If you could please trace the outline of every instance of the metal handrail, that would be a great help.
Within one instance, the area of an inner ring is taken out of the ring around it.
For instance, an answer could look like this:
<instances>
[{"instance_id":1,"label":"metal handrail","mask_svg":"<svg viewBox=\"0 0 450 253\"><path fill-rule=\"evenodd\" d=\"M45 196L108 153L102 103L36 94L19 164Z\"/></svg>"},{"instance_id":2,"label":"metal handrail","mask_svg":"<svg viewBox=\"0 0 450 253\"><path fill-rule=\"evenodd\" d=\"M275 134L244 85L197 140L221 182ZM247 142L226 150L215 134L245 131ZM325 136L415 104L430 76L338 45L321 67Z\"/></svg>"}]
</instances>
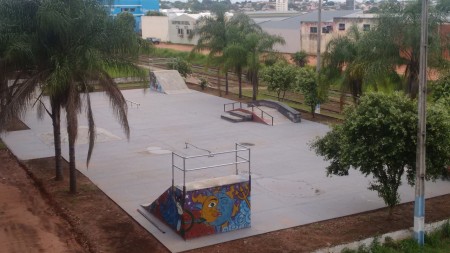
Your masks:
<instances>
[{"instance_id":1,"label":"metal handrail","mask_svg":"<svg viewBox=\"0 0 450 253\"><path fill-rule=\"evenodd\" d=\"M136 105L137 109L138 107L139 109L140 103L134 102L130 100L125 100L128 102L129 102L131 107L133 107L133 104Z\"/></svg>"},{"instance_id":2,"label":"metal handrail","mask_svg":"<svg viewBox=\"0 0 450 253\"><path fill-rule=\"evenodd\" d=\"M264 119L264 114L270 117L271 119L271 125L273 126L274 121L274 117L269 114L258 107L253 105L251 105L252 111L253 114L254 112L254 108L255 108L261 111L261 118Z\"/></svg>"},{"instance_id":3,"label":"metal handrail","mask_svg":"<svg viewBox=\"0 0 450 253\"><path fill-rule=\"evenodd\" d=\"M235 165L235 172L237 176L239 172L238 169L239 164L248 163L248 170L249 182L251 181L251 177L250 148L247 147L238 143L235 143L235 149L227 151L213 153L208 150L200 148L189 143L185 143L186 147L191 146L201 150L205 150L209 153L207 154L189 156L185 156L172 152L172 190L175 186L175 168L183 172L183 196L186 196L186 172L214 168ZM206 157L213 157L219 155L228 154L233 152L235 155L235 161L233 162L208 166L199 167L190 169L186 169L186 160L195 158ZM175 165L175 157L179 157L183 160L182 167ZM238 156L239 152L244 152L244 151L248 152L248 158L245 158L239 155Z\"/></svg>"},{"instance_id":4,"label":"metal handrail","mask_svg":"<svg viewBox=\"0 0 450 253\"><path fill-rule=\"evenodd\" d=\"M224 112L228 111L226 109L226 108L228 105L232 105L232 110L235 110L235 104L239 104L239 109L240 109L244 108L242 106L242 102L234 102L230 103L224 104Z\"/></svg>"}]
</instances>

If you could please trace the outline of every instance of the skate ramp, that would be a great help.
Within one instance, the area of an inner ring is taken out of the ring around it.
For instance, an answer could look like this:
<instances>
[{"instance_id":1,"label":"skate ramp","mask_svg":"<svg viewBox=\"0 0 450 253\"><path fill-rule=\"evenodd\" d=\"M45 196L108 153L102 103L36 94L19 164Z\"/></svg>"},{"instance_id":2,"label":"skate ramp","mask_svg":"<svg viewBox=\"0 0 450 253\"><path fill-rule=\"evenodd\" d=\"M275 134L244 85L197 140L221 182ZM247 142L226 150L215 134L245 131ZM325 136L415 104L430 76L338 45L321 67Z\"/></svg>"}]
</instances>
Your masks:
<instances>
[{"instance_id":1,"label":"skate ramp","mask_svg":"<svg viewBox=\"0 0 450 253\"><path fill-rule=\"evenodd\" d=\"M150 89L166 94L179 94L190 93L192 92L187 86L184 80L177 70L160 70L156 71L152 71L150 74L151 78L150 79Z\"/></svg>"}]
</instances>

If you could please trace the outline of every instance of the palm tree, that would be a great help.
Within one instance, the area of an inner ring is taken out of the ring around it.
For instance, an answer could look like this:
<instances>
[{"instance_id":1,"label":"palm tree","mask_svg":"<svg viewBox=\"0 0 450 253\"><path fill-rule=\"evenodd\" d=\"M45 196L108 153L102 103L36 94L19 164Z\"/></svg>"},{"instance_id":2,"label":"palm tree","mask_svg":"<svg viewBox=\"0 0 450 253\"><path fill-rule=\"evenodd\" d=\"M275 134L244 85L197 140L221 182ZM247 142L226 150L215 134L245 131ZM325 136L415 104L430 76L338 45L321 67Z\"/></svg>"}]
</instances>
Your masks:
<instances>
[{"instance_id":1,"label":"palm tree","mask_svg":"<svg viewBox=\"0 0 450 253\"><path fill-rule=\"evenodd\" d=\"M197 52L204 50L209 50L208 59L209 63L214 63L217 67L217 81L219 96L222 96L220 81L220 75L221 67L223 60L223 51L227 44L226 29L227 24L227 19L225 14L226 10L221 4L216 4L212 10L213 16L204 16L199 19L196 23L195 27L188 37L191 39L198 34L199 38L196 46L191 50ZM227 89L227 94L228 92L228 86ZM228 83L228 80L225 82Z\"/></svg>"},{"instance_id":2,"label":"palm tree","mask_svg":"<svg viewBox=\"0 0 450 253\"><path fill-rule=\"evenodd\" d=\"M394 89L403 85L405 90L412 98L416 97L418 84L420 30L420 2L410 2L403 7L395 3L382 5L381 12L378 18L378 23L369 31L361 33L353 26L347 37L340 37L331 41L327 47L327 51L324 55L324 61L325 73L330 77L334 77L340 73L344 74L343 83L343 89L351 92L355 100L360 96L365 86L370 85L377 91L379 85L394 85ZM445 43L439 39L433 39L439 37L437 26L444 21L443 8L436 8L431 5L429 20L429 47L428 61L430 66L437 67L446 66L442 57L442 50ZM406 66L404 73L404 84L398 75L397 70L399 66Z\"/></svg>"},{"instance_id":3,"label":"palm tree","mask_svg":"<svg viewBox=\"0 0 450 253\"><path fill-rule=\"evenodd\" d=\"M139 40L130 25L119 18L113 19L108 16L104 8L96 0L45 0L35 1L38 5L34 21L36 27L26 34L36 34L27 50L32 56L31 74L25 82L16 84L8 88L8 93L14 94L2 109L0 117L1 122L21 113L32 100L36 90L36 84L40 84L42 92L38 94L39 99L44 93L49 95L51 108L46 110L52 118L55 141L55 159L60 153L60 112L62 108L66 111L67 123L67 129L69 140L70 188L71 193L76 193L75 144L78 128L78 114L85 105L89 128L89 147L87 161L89 163L94 145L95 135L95 127L88 90L96 82L109 97L115 115L129 138L129 128L127 118L127 104L120 91L107 73L108 69L118 69L135 74L143 73L132 62L136 59L140 49L147 44ZM18 4L28 2L27 0L0 0L14 2ZM18 66L22 69L28 70L29 66Z\"/></svg>"},{"instance_id":4,"label":"palm tree","mask_svg":"<svg viewBox=\"0 0 450 253\"><path fill-rule=\"evenodd\" d=\"M243 68L247 66L248 73L247 77L251 81L253 88L253 100L256 100L258 85L258 75L261 65L260 60L262 54L273 52L273 46L278 43L283 44L286 42L279 36L270 35L262 30L251 18L244 14L237 14L228 22L227 29L227 33L228 43L224 50L224 65L226 69L233 68L238 77L239 83L239 96L242 97L242 84L241 79Z\"/></svg>"},{"instance_id":5,"label":"palm tree","mask_svg":"<svg viewBox=\"0 0 450 253\"><path fill-rule=\"evenodd\" d=\"M307 64L308 60L308 56L306 52L302 50L295 53L291 56L291 60L298 66L300 67L304 67Z\"/></svg>"},{"instance_id":6,"label":"palm tree","mask_svg":"<svg viewBox=\"0 0 450 253\"><path fill-rule=\"evenodd\" d=\"M89 146L87 160L88 164L92 154L95 138L95 126L89 94L89 87L95 83L101 87L109 98L114 113L129 139L129 127L127 117L127 106L126 101L107 71L109 69L120 69L129 73L140 74L140 70L134 65L133 60L137 58L141 44L133 31L132 25L120 18L113 19L108 16L104 8L96 0L48 0L43 2L38 19L40 24L45 24L40 31L45 39L41 42L43 47L47 46L48 52L52 57L54 66L45 86L50 95L50 100L65 110L66 114L69 145L70 191L76 193L75 143L78 131L78 117L84 104L88 120L89 138ZM63 21L64 27L58 27ZM52 45L55 40L59 43Z\"/></svg>"},{"instance_id":7,"label":"palm tree","mask_svg":"<svg viewBox=\"0 0 450 253\"><path fill-rule=\"evenodd\" d=\"M257 99L259 79L259 71L261 68L260 58L262 54L273 50L273 46L278 43L283 44L285 43L283 38L279 36L271 35L263 31L258 31L258 30L248 34L245 38L245 42L248 48L248 77L252 84L253 89L252 96L252 101Z\"/></svg>"},{"instance_id":8,"label":"palm tree","mask_svg":"<svg viewBox=\"0 0 450 253\"><path fill-rule=\"evenodd\" d=\"M242 76L244 68L248 65L248 49L245 43L245 38L248 33L255 31L260 30L260 27L258 26L248 18L248 16L244 14L237 14L231 18L227 25L227 37L229 41L227 45L223 50L224 66L225 72L232 68L238 77L239 89L239 98L242 98Z\"/></svg>"}]
</instances>

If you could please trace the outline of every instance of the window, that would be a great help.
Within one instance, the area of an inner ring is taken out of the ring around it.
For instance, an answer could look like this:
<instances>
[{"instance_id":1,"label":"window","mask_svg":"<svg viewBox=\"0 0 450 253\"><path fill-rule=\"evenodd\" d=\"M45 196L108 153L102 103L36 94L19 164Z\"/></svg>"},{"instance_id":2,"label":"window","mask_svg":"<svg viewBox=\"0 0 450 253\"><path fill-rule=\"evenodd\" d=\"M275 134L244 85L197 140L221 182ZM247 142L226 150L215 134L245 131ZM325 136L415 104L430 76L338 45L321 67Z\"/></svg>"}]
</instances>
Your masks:
<instances>
[{"instance_id":1,"label":"window","mask_svg":"<svg viewBox=\"0 0 450 253\"><path fill-rule=\"evenodd\" d=\"M178 29L178 35L183 35L184 33L183 29L179 28Z\"/></svg>"},{"instance_id":2,"label":"window","mask_svg":"<svg viewBox=\"0 0 450 253\"><path fill-rule=\"evenodd\" d=\"M322 33L329 33L328 27L322 27Z\"/></svg>"},{"instance_id":3,"label":"window","mask_svg":"<svg viewBox=\"0 0 450 253\"><path fill-rule=\"evenodd\" d=\"M310 27L310 33L317 33L318 31L317 27Z\"/></svg>"},{"instance_id":4,"label":"window","mask_svg":"<svg viewBox=\"0 0 450 253\"><path fill-rule=\"evenodd\" d=\"M328 30L329 33L333 31L333 26L331 25L327 25L329 26L326 26Z\"/></svg>"},{"instance_id":5,"label":"window","mask_svg":"<svg viewBox=\"0 0 450 253\"><path fill-rule=\"evenodd\" d=\"M121 11L124 12L128 12L129 10L129 8L122 8Z\"/></svg>"},{"instance_id":6,"label":"window","mask_svg":"<svg viewBox=\"0 0 450 253\"><path fill-rule=\"evenodd\" d=\"M135 12L135 8L130 8L129 11L131 12Z\"/></svg>"},{"instance_id":7,"label":"window","mask_svg":"<svg viewBox=\"0 0 450 253\"><path fill-rule=\"evenodd\" d=\"M186 34L189 35L192 33L192 29L186 29Z\"/></svg>"},{"instance_id":8,"label":"window","mask_svg":"<svg viewBox=\"0 0 450 253\"><path fill-rule=\"evenodd\" d=\"M363 31L370 31L370 24L363 24Z\"/></svg>"},{"instance_id":9,"label":"window","mask_svg":"<svg viewBox=\"0 0 450 253\"><path fill-rule=\"evenodd\" d=\"M339 30L341 31L345 30L345 23L340 23L339 26Z\"/></svg>"}]
</instances>

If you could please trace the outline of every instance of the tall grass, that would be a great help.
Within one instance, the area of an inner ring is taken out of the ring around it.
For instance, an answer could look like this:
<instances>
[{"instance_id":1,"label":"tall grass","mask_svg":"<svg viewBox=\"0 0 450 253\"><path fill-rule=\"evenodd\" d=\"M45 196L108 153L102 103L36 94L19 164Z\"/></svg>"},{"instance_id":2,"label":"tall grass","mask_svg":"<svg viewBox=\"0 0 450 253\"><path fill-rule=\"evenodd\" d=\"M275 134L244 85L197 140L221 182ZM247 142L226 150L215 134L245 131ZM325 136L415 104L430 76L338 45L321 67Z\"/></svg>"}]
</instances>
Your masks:
<instances>
[{"instance_id":1,"label":"tall grass","mask_svg":"<svg viewBox=\"0 0 450 253\"><path fill-rule=\"evenodd\" d=\"M152 54L153 57L168 58L181 58L191 63L191 64L200 65L207 65L208 63L207 55L201 54L202 53L188 52L184 52L171 49L159 48L155 48L154 52ZM212 65L209 61L209 65L211 65L212 67Z\"/></svg>"},{"instance_id":2,"label":"tall grass","mask_svg":"<svg viewBox=\"0 0 450 253\"><path fill-rule=\"evenodd\" d=\"M355 250L344 249L341 253L418 253L416 252L425 253L446 253L450 252L450 225L448 221L445 224L435 231L431 233L425 234L425 244L422 248L413 238L399 241L394 241L391 239L386 238L386 242L382 245L378 240L374 240L372 244L368 246L362 246Z\"/></svg>"}]
</instances>

